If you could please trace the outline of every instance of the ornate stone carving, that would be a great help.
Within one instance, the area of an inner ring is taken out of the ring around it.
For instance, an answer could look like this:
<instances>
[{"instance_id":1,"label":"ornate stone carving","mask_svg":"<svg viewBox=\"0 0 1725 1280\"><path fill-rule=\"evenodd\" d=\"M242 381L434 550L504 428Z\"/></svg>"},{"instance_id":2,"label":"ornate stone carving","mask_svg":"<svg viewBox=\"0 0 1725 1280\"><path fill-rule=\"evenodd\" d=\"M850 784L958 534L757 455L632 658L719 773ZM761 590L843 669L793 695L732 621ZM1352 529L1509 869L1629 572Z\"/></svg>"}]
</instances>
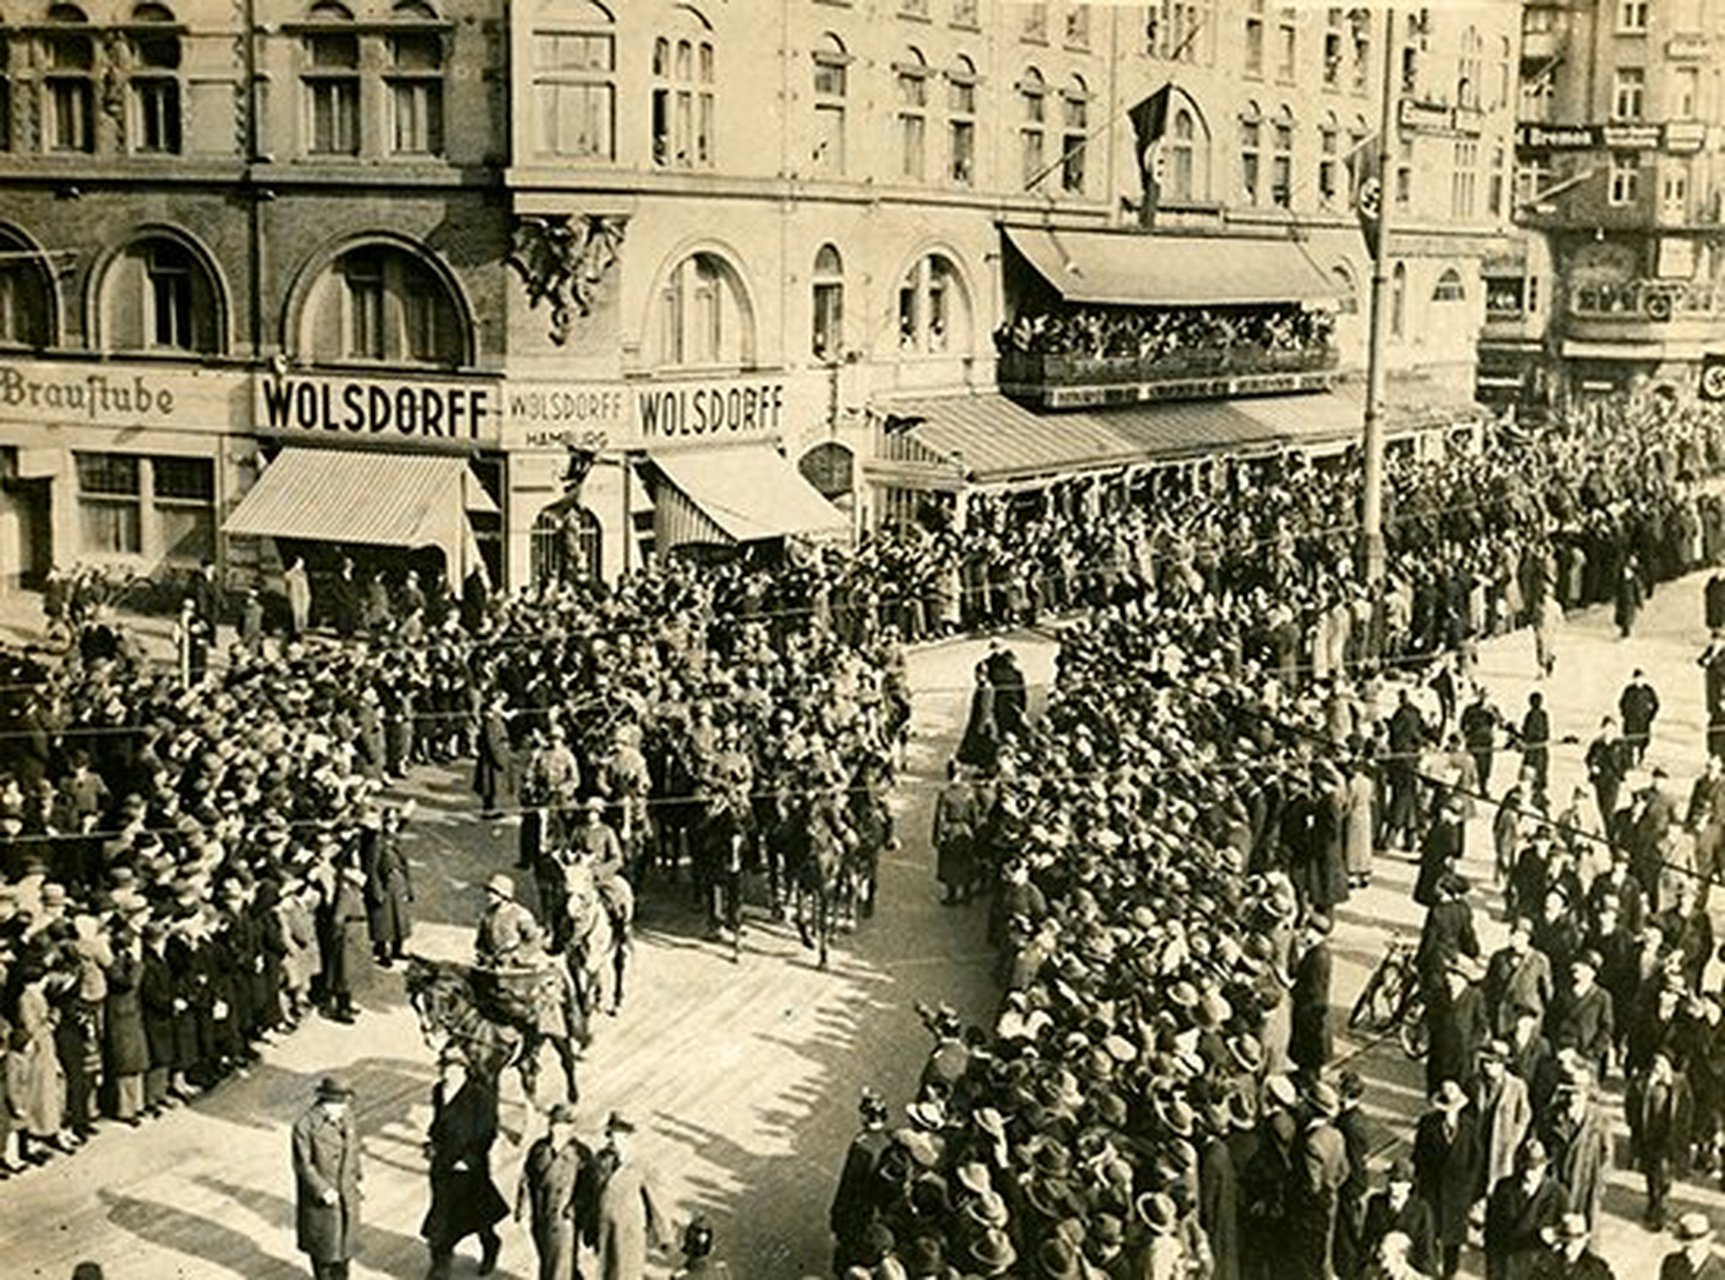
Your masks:
<instances>
[{"instance_id":1,"label":"ornate stone carving","mask_svg":"<svg viewBox=\"0 0 1725 1280\"><path fill-rule=\"evenodd\" d=\"M625 218L612 215L560 214L518 216L508 260L524 281L531 307L547 300L550 310L550 339L559 346L566 344L578 313L582 318L590 314L594 297L616 259L625 234Z\"/></svg>"}]
</instances>

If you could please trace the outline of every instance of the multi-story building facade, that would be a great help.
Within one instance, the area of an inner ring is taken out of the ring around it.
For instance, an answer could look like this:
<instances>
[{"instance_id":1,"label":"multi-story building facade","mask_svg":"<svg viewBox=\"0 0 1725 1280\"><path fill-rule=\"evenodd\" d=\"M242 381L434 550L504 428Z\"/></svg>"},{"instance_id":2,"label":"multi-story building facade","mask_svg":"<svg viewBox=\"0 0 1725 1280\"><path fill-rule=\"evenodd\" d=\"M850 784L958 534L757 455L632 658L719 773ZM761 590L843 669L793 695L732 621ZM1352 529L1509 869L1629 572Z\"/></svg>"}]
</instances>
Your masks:
<instances>
[{"instance_id":1,"label":"multi-story building facade","mask_svg":"<svg viewBox=\"0 0 1725 1280\"><path fill-rule=\"evenodd\" d=\"M786 532L832 535L907 515L927 494L1147 457L1353 429L1358 402L1335 394L1256 401L1255 416L1189 409L1171 429L1150 400L1327 385L1363 365L1369 261L1348 200L1350 154L1376 130L1382 59L1391 58L1399 107L1390 166L1389 357L1409 402L1466 399L1484 296L1478 266L1506 212L1516 18L1508 5L1434 6L1385 26L1381 14L1252 0L1124 5L1052 0L373 0L75 6L40 1L6 14L0 168L0 579L33 579L52 562L181 563L212 555L240 571L345 546L434 546L453 578L478 566L513 586L565 571L615 573L684 544L731 543ZM1337 312L1333 353L1314 374L1300 361L1105 395L1003 362L996 334L1048 298L1129 308L1270 303ZM1166 86L1157 210L1147 219L1138 108Z\"/></svg>"},{"instance_id":2,"label":"multi-story building facade","mask_svg":"<svg viewBox=\"0 0 1725 1280\"><path fill-rule=\"evenodd\" d=\"M1725 8L1711 0L1568 0L1532 0L1522 6L1517 194L1522 219L1550 263L1548 314L1529 317L1505 280L1503 308L1490 327L1482 360L1501 362L1515 376L1567 402L1626 391L1692 395L1703 355L1725 343L1725 292L1720 291L1725 233L1725 167L1719 152L1725 118L1721 79ZM1543 331L1543 343L1525 341Z\"/></svg>"}]
</instances>

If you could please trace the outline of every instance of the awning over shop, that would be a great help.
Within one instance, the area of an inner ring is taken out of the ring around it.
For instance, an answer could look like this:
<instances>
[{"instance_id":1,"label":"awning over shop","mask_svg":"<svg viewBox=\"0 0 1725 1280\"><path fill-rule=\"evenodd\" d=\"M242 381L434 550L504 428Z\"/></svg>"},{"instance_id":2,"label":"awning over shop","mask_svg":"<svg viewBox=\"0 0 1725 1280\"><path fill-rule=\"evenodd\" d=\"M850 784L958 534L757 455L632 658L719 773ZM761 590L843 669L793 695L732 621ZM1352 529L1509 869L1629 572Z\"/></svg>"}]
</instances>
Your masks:
<instances>
[{"instance_id":1,"label":"awning over shop","mask_svg":"<svg viewBox=\"0 0 1725 1280\"><path fill-rule=\"evenodd\" d=\"M1152 235L1135 232L1082 231L1006 226L1003 231L1009 243L1062 298L1068 302L1128 306L1189 306L1335 302L1343 291L1342 283L1319 268L1295 241L1237 237Z\"/></svg>"},{"instance_id":2,"label":"awning over shop","mask_svg":"<svg viewBox=\"0 0 1725 1280\"><path fill-rule=\"evenodd\" d=\"M973 484L1001 484L1151 462L1172 462L1210 454L1251 453L1349 438L1359 434L1364 408L1357 388L1349 387L1322 393L1174 403L1082 412L1037 413L1002 395L988 394L892 404L891 414L914 421L910 435L931 452L958 463ZM1443 405L1391 402L1385 413L1389 435L1477 420L1482 411L1472 402Z\"/></svg>"},{"instance_id":3,"label":"awning over shop","mask_svg":"<svg viewBox=\"0 0 1725 1280\"><path fill-rule=\"evenodd\" d=\"M651 460L668 482L655 492L656 541L662 550L686 544L732 544L788 536L824 537L841 535L850 527L847 517L818 493L789 461L769 445L746 445L733 448L658 454Z\"/></svg>"},{"instance_id":4,"label":"awning over shop","mask_svg":"<svg viewBox=\"0 0 1725 1280\"><path fill-rule=\"evenodd\" d=\"M410 548L433 546L444 550L453 581L466 572L475 541L466 517L468 512L495 513L499 510L460 457L288 447L273 460L223 524L226 534Z\"/></svg>"}]
</instances>

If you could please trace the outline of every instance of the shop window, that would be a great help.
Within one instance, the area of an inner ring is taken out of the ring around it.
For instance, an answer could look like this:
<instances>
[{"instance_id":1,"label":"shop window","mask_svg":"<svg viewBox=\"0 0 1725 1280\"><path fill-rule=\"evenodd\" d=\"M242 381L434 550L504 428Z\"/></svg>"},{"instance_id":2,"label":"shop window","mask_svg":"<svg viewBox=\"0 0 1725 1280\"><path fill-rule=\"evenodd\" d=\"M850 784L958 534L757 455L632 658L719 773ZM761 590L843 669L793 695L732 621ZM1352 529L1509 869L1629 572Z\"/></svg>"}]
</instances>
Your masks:
<instances>
[{"instance_id":1,"label":"shop window","mask_svg":"<svg viewBox=\"0 0 1725 1280\"><path fill-rule=\"evenodd\" d=\"M101 342L108 350L200 354L217 354L223 349L222 299L208 265L184 243L169 235L150 235L132 243L114 259L103 276L101 296Z\"/></svg>"},{"instance_id":2,"label":"shop window","mask_svg":"<svg viewBox=\"0 0 1725 1280\"><path fill-rule=\"evenodd\" d=\"M131 102L131 150L148 154L179 154L182 136L180 82L181 44L171 25L174 20L171 11L158 4L144 4L133 10L133 21L146 27L161 26L163 30L138 30L129 34L130 60L129 83Z\"/></svg>"},{"instance_id":3,"label":"shop window","mask_svg":"<svg viewBox=\"0 0 1725 1280\"><path fill-rule=\"evenodd\" d=\"M340 29L351 21L351 14L341 5L325 3L314 6L310 16L321 28L305 36L305 69L302 78L305 100L309 152L319 155L356 155L360 148L360 42L356 31Z\"/></svg>"},{"instance_id":4,"label":"shop window","mask_svg":"<svg viewBox=\"0 0 1725 1280\"><path fill-rule=\"evenodd\" d=\"M169 560L195 563L213 555L215 550L215 499L213 462L205 458L175 457L155 457L150 460L154 515L161 557Z\"/></svg>"},{"instance_id":5,"label":"shop window","mask_svg":"<svg viewBox=\"0 0 1725 1280\"><path fill-rule=\"evenodd\" d=\"M754 363L754 329L752 308L737 272L729 263L715 254L699 252L682 259L669 273L659 294L658 363L671 367L750 366Z\"/></svg>"},{"instance_id":6,"label":"shop window","mask_svg":"<svg viewBox=\"0 0 1725 1280\"><path fill-rule=\"evenodd\" d=\"M468 357L470 345L464 314L448 282L417 254L397 245L369 244L343 252L313 285L301 314L300 348L316 362L369 361L455 366Z\"/></svg>"},{"instance_id":7,"label":"shop window","mask_svg":"<svg viewBox=\"0 0 1725 1280\"><path fill-rule=\"evenodd\" d=\"M1033 67L1026 70L1018 88L1020 111L1020 145L1022 185L1027 189L1036 183L1045 168L1044 156L1047 104L1047 87L1040 72Z\"/></svg>"},{"instance_id":8,"label":"shop window","mask_svg":"<svg viewBox=\"0 0 1725 1280\"><path fill-rule=\"evenodd\" d=\"M65 152L91 152L94 148L94 42L88 30L48 31L43 38L47 73L45 82L47 115L45 134L49 150ZM87 16L74 5L52 5L47 16L51 24L82 28L88 26Z\"/></svg>"},{"instance_id":9,"label":"shop window","mask_svg":"<svg viewBox=\"0 0 1725 1280\"><path fill-rule=\"evenodd\" d=\"M975 66L967 57L960 55L952 69L948 71L948 177L955 185L966 187L974 186L977 150L976 135L977 76Z\"/></svg>"},{"instance_id":10,"label":"shop window","mask_svg":"<svg viewBox=\"0 0 1725 1280\"><path fill-rule=\"evenodd\" d=\"M952 262L941 254L930 254L918 260L900 282L897 302L900 351L905 353L930 354L968 350L971 321L967 293Z\"/></svg>"},{"instance_id":11,"label":"shop window","mask_svg":"<svg viewBox=\"0 0 1725 1280\"><path fill-rule=\"evenodd\" d=\"M1062 98L1062 188L1069 194L1083 195L1085 188L1085 161L1089 138L1089 109L1090 93L1083 78L1074 74Z\"/></svg>"},{"instance_id":12,"label":"shop window","mask_svg":"<svg viewBox=\"0 0 1725 1280\"><path fill-rule=\"evenodd\" d=\"M444 152L444 38L436 33L414 31L389 37L390 65L386 86L390 106L392 151L397 154L436 156Z\"/></svg>"},{"instance_id":13,"label":"shop window","mask_svg":"<svg viewBox=\"0 0 1725 1280\"><path fill-rule=\"evenodd\" d=\"M929 69L921 53L911 47L905 60L894 67L900 164L900 177L913 182L922 182L925 176L925 164Z\"/></svg>"},{"instance_id":14,"label":"shop window","mask_svg":"<svg viewBox=\"0 0 1725 1280\"><path fill-rule=\"evenodd\" d=\"M141 459L132 455L86 453L80 452L75 454L78 483L78 504L83 553L96 556L141 555L143 551L143 498Z\"/></svg>"},{"instance_id":15,"label":"shop window","mask_svg":"<svg viewBox=\"0 0 1725 1280\"><path fill-rule=\"evenodd\" d=\"M534 31L534 93L538 131L537 145L541 154L606 161L615 160L615 38L612 13L591 1L580 6L567 27ZM565 6L547 7L563 21Z\"/></svg>"},{"instance_id":16,"label":"shop window","mask_svg":"<svg viewBox=\"0 0 1725 1280\"><path fill-rule=\"evenodd\" d=\"M842 260L836 247L829 244L822 247L816 257L813 270L811 350L816 359L826 362L837 361L844 356L844 284Z\"/></svg>"},{"instance_id":17,"label":"shop window","mask_svg":"<svg viewBox=\"0 0 1725 1280\"><path fill-rule=\"evenodd\" d=\"M0 232L0 345L37 348L48 346L52 340L52 291L47 270L38 255L21 238Z\"/></svg>"},{"instance_id":18,"label":"shop window","mask_svg":"<svg viewBox=\"0 0 1725 1280\"><path fill-rule=\"evenodd\" d=\"M714 160L715 92L715 48L710 24L688 5L675 5L676 30L655 39L652 58L651 127L654 165L675 168L711 167Z\"/></svg>"},{"instance_id":19,"label":"shop window","mask_svg":"<svg viewBox=\"0 0 1725 1280\"><path fill-rule=\"evenodd\" d=\"M1446 268L1440 275L1433 289L1432 298L1433 302L1459 302L1465 300L1466 294L1465 287L1460 273L1454 268Z\"/></svg>"},{"instance_id":20,"label":"shop window","mask_svg":"<svg viewBox=\"0 0 1725 1280\"><path fill-rule=\"evenodd\" d=\"M822 36L814 53L813 86L815 135L812 156L813 168L816 173L835 176L844 174L846 166L846 104L850 58L842 42L834 35Z\"/></svg>"}]
</instances>

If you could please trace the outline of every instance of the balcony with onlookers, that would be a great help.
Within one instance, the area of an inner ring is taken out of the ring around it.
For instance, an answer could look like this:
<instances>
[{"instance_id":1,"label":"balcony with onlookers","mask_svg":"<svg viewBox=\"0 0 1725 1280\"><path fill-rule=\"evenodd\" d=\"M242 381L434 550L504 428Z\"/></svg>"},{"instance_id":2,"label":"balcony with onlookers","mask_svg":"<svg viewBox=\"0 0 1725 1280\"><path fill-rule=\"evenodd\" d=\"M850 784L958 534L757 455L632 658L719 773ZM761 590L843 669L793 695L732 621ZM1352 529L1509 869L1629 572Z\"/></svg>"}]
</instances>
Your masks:
<instances>
[{"instance_id":1,"label":"balcony with onlookers","mask_svg":"<svg viewBox=\"0 0 1725 1280\"><path fill-rule=\"evenodd\" d=\"M1703 282L1648 278L1575 284L1567 294L1567 336L1591 341L1680 342L1715 340L1725 335L1725 288Z\"/></svg>"},{"instance_id":2,"label":"balcony with onlookers","mask_svg":"<svg viewBox=\"0 0 1725 1280\"><path fill-rule=\"evenodd\" d=\"M1235 396L1321 389L1330 385L1338 362L1333 313L1291 306L1151 308L1077 306L1020 315L995 333L1000 390L1018 399L1051 408Z\"/></svg>"}]
</instances>

